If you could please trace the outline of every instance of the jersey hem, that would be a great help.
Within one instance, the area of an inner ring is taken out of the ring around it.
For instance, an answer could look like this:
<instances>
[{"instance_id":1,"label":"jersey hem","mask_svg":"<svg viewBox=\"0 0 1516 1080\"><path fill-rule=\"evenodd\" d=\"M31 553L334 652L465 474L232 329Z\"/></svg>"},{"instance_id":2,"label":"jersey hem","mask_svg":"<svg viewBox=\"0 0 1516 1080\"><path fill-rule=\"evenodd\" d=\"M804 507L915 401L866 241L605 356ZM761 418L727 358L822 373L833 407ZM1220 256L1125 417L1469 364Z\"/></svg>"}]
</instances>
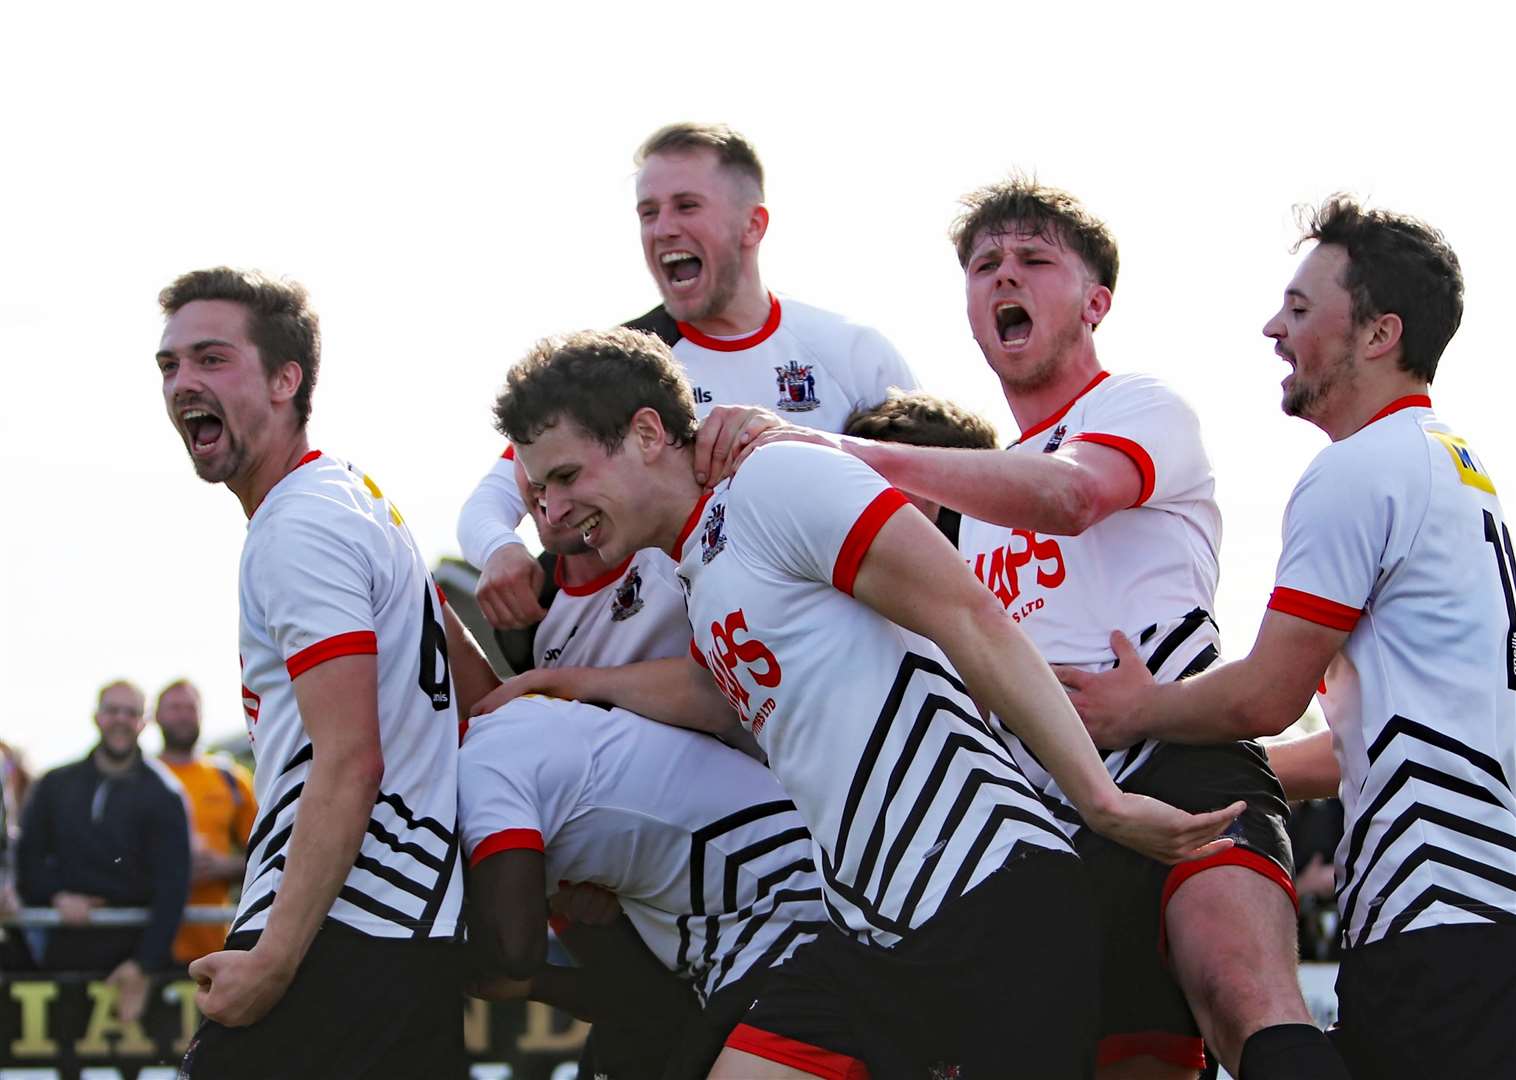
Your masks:
<instances>
[{"instance_id":1,"label":"jersey hem","mask_svg":"<svg viewBox=\"0 0 1516 1080\"><path fill-rule=\"evenodd\" d=\"M852 1057L745 1024L738 1024L728 1036L725 1046L764 1059L805 1071L824 1080L866 1080L869 1074L863 1063Z\"/></svg>"}]
</instances>

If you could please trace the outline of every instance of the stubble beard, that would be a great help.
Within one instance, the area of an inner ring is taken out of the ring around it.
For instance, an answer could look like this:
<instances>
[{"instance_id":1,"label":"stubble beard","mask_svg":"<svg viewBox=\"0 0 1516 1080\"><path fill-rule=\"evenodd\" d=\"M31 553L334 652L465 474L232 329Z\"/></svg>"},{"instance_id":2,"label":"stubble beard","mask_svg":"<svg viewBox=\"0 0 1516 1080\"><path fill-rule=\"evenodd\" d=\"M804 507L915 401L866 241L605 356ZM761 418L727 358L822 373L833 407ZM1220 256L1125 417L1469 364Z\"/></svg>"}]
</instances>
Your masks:
<instances>
[{"instance_id":1,"label":"stubble beard","mask_svg":"<svg viewBox=\"0 0 1516 1080\"><path fill-rule=\"evenodd\" d=\"M1297 364L1295 379L1287 390L1281 403L1282 411L1288 416L1312 420L1323 400L1340 386L1345 389L1350 389L1357 383L1350 350L1345 344L1341 351L1314 382L1308 382L1301 378Z\"/></svg>"},{"instance_id":2,"label":"stubble beard","mask_svg":"<svg viewBox=\"0 0 1516 1080\"><path fill-rule=\"evenodd\" d=\"M1072 352L1080 337L1083 323L1077 322L1059 332L1044 358L1031 367L996 372L1007 394L1027 394L1039 391L1057 379L1067 356Z\"/></svg>"},{"instance_id":3,"label":"stubble beard","mask_svg":"<svg viewBox=\"0 0 1516 1080\"><path fill-rule=\"evenodd\" d=\"M698 308L686 308L682 313L674 309L680 303L679 299L672 295L672 285L665 293L666 305L679 321L696 324L721 316L732 303L738 290L741 271L740 244L740 232L734 232L728 246L719 259L707 263L701 272L713 274L713 282L710 293L705 303Z\"/></svg>"}]
</instances>

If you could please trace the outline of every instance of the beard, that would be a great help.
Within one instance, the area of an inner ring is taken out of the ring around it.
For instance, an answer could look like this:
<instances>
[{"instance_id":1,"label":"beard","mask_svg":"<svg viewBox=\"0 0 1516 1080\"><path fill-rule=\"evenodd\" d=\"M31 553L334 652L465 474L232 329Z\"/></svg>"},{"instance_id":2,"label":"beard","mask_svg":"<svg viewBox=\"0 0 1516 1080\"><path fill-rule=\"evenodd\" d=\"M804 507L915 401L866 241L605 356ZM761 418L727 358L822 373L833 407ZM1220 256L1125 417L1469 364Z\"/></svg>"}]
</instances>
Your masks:
<instances>
[{"instance_id":1,"label":"beard","mask_svg":"<svg viewBox=\"0 0 1516 1080\"><path fill-rule=\"evenodd\" d=\"M1011 393L1022 394L1031 393L1042 389L1054 381L1059 376L1065 356L1071 352L1081 336L1083 324L1076 320L1059 331L1042 358L1028 366L1002 371L991 363L1004 388ZM986 352L987 358L992 354Z\"/></svg>"},{"instance_id":2,"label":"beard","mask_svg":"<svg viewBox=\"0 0 1516 1080\"><path fill-rule=\"evenodd\" d=\"M161 729L162 739L165 751L180 754L187 754L192 752L198 741L200 729L196 728L188 733L171 732L166 729Z\"/></svg>"},{"instance_id":3,"label":"beard","mask_svg":"<svg viewBox=\"0 0 1516 1080\"><path fill-rule=\"evenodd\" d=\"M1345 345L1341 352L1328 364L1314 381L1308 381L1302 378L1297 367L1294 380L1285 392L1281 405L1282 411L1289 416L1310 420L1317 406L1340 386L1349 390L1356 382L1356 373L1350 352Z\"/></svg>"}]
</instances>

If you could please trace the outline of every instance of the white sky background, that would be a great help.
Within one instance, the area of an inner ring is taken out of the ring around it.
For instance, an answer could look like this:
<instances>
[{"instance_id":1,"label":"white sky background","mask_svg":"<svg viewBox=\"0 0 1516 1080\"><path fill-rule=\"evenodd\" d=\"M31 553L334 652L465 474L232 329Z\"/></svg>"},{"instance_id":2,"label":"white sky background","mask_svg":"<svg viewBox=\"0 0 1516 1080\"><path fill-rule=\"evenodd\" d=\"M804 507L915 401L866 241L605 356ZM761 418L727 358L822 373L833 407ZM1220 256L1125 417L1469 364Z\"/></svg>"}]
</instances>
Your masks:
<instances>
[{"instance_id":1,"label":"white sky background","mask_svg":"<svg viewBox=\"0 0 1516 1080\"><path fill-rule=\"evenodd\" d=\"M617 323L654 305L633 213L631 152L644 135L670 119L725 119L755 140L770 176L763 272L769 287L878 326L903 350L927 388L979 408L1010 438L1015 428L966 328L960 271L943 234L959 194L1018 165L1073 191L1113 226L1123 254L1115 307L1097 339L1105 366L1169 378L1201 412L1226 521L1218 615L1232 656L1251 644L1271 584L1281 511L1294 482L1325 436L1277 410L1283 367L1259 332L1293 271L1291 205L1349 188L1445 230L1464 263L1467 313L1432 393L1439 412L1475 445L1497 482L1516 483L1507 311L1516 243L1506 165L1512 95L1509 17L1470 5L954 4L932 1L895 15L874 5L388 4L9 4L0 17L0 347L7 378L1 405L0 734L46 768L92 746L94 692L122 674L150 690L185 674L205 690L208 736L241 730L235 578L245 519L231 494L198 481L164 414L153 357L162 327L154 296L179 271L220 263L258 267L305 282L323 319L324 356L311 427L312 444L358 462L400 505L430 560L455 552L456 509L500 449L488 409L505 369L542 333Z\"/></svg>"}]
</instances>

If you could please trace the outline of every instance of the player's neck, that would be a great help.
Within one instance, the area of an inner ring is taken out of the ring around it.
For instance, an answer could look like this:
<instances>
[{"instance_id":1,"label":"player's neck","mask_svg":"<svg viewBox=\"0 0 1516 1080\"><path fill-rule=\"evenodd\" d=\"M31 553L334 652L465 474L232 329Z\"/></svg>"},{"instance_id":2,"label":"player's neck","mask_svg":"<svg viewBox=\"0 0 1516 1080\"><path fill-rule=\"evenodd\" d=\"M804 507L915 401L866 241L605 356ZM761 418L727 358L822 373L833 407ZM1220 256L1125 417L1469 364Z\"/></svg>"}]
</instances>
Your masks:
<instances>
[{"instance_id":1,"label":"player's neck","mask_svg":"<svg viewBox=\"0 0 1516 1080\"><path fill-rule=\"evenodd\" d=\"M270 490L299 465L301 461L310 451L306 431L303 426L296 429L274 447L242 477L233 477L226 481L227 486L238 498L249 520Z\"/></svg>"},{"instance_id":2,"label":"player's neck","mask_svg":"<svg viewBox=\"0 0 1516 1080\"><path fill-rule=\"evenodd\" d=\"M610 567L597 553L587 553L558 555L556 572L562 585L576 588L586 585L607 573Z\"/></svg>"},{"instance_id":3,"label":"player's neck","mask_svg":"<svg viewBox=\"0 0 1516 1080\"><path fill-rule=\"evenodd\" d=\"M1002 378L1002 387L1010 409L1020 431L1026 432L1069 405L1103 371L1094 351L1090 348L1066 356L1058 362L1055 373L1048 381L1030 389L1013 385Z\"/></svg>"},{"instance_id":4,"label":"player's neck","mask_svg":"<svg viewBox=\"0 0 1516 1080\"><path fill-rule=\"evenodd\" d=\"M1360 431L1395 402L1407 397L1429 396L1429 384L1408 373L1397 371L1392 375L1376 380L1369 386L1363 386L1338 408L1324 411L1320 418L1312 416L1308 419L1326 433L1333 442L1340 441Z\"/></svg>"},{"instance_id":5,"label":"player's neck","mask_svg":"<svg viewBox=\"0 0 1516 1080\"><path fill-rule=\"evenodd\" d=\"M763 327L769 318L772 307L772 299L755 268L751 273L744 274L732 299L721 311L707 318L690 322L698 331L713 337L734 338L750 335Z\"/></svg>"},{"instance_id":6,"label":"player's neck","mask_svg":"<svg viewBox=\"0 0 1516 1080\"><path fill-rule=\"evenodd\" d=\"M118 757L107 752L103 746L97 746L92 754L92 760L95 768L103 775L114 776L123 774L131 770L141 758L140 750L134 747L130 753L124 756Z\"/></svg>"},{"instance_id":7,"label":"player's neck","mask_svg":"<svg viewBox=\"0 0 1516 1080\"><path fill-rule=\"evenodd\" d=\"M698 507L702 504L707 492L704 486L694 480L694 454L692 445L676 449L668 458L669 467L660 471L655 505L661 509L658 533L653 543L665 551L672 553Z\"/></svg>"},{"instance_id":8,"label":"player's neck","mask_svg":"<svg viewBox=\"0 0 1516 1080\"><path fill-rule=\"evenodd\" d=\"M166 745L159 755L160 760L171 765L188 765L192 763L195 756L193 747L187 750L170 749Z\"/></svg>"}]
</instances>

